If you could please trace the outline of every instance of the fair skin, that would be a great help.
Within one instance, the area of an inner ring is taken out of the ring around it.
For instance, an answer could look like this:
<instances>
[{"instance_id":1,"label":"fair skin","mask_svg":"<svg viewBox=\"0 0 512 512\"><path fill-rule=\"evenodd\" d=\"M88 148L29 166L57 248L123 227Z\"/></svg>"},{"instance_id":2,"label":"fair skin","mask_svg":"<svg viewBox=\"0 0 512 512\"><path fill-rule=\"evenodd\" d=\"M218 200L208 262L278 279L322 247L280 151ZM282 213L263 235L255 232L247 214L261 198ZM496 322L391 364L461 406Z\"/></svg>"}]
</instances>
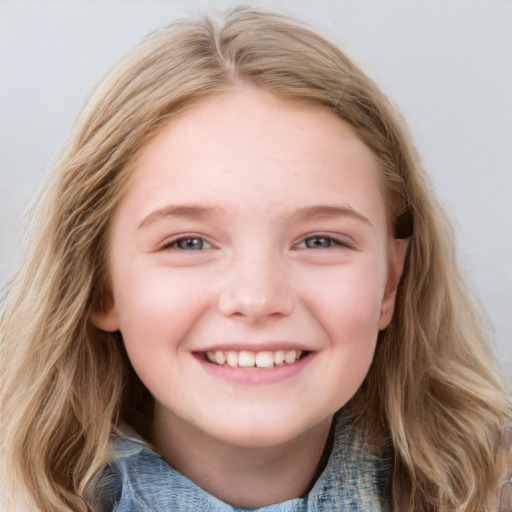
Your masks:
<instances>
[{"instance_id":1,"label":"fair skin","mask_svg":"<svg viewBox=\"0 0 512 512\"><path fill-rule=\"evenodd\" d=\"M126 194L122 197L112 220L110 258L111 289L102 310L94 313L93 322L105 331L121 331L132 366L155 399L154 443L164 458L202 487L227 502L246 507L260 507L300 496L309 488L317 470L335 412L350 400L361 384L371 364L379 331L389 325L406 245L390 238L375 158L347 124L321 107L307 107L284 101L245 84L211 98L170 122L138 155Z\"/></svg>"}]
</instances>

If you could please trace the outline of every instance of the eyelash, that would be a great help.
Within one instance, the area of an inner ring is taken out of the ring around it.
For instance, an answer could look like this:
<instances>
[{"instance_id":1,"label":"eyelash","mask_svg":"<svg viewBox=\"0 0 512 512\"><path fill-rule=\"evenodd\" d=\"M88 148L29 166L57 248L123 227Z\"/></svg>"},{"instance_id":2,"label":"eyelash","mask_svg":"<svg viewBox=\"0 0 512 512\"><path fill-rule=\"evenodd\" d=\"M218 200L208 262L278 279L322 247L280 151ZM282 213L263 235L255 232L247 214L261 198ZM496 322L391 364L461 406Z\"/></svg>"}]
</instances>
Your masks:
<instances>
[{"instance_id":1,"label":"eyelash","mask_svg":"<svg viewBox=\"0 0 512 512\"><path fill-rule=\"evenodd\" d=\"M302 250L307 249L315 250L324 249L329 249L335 247L339 247L351 249L354 249L354 244L344 239L343 240L327 235L316 234L304 238L296 247ZM201 251L207 249L211 249L212 247L210 243L202 237L198 236L181 236L165 243L160 249L161 250ZM307 246L308 241L316 241L321 243L316 246ZM180 243L189 244L188 246L180 246Z\"/></svg>"},{"instance_id":2,"label":"eyelash","mask_svg":"<svg viewBox=\"0 0 512 512\"><path fill-rule=\"evenodd\" d=\"M198 236L181 236L174 239L168 241L163 244L160 250L171 250L194 251L198 251L212 248L211 244L206 240L202 237ZM200 247L195 247L191 246L187 247L181 247L178 245L182 242L189 243L192 241L200 242ZM210 246L205 248L204 245Z\"/></svg>"},{"instance_id":3,"label":"eyelash","mask_svg":"<svg viewBox=\"0 0 512 512\"><path fill-rule=\"evenodd\" d=\"M324 241L328 243L328 245L319 245L315 247L299 247L302 249L311 249L315 250L322 249L328 249L334 247L340 247L345 248L352 249L356 246L349 241L345 239L341 239L327 235L315 234L304 238L297 246L301 246L311 240Z\"/></svg>"}]
</instances>

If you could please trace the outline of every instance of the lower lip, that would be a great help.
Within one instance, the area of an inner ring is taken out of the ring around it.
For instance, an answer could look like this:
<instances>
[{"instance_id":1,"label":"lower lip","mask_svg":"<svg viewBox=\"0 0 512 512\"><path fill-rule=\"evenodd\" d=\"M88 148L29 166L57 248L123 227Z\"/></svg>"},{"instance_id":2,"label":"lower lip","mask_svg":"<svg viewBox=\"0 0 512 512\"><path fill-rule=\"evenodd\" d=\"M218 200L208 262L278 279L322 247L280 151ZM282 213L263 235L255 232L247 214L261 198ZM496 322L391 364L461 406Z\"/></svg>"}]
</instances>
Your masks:
<instances>
[{"instance_id":1,"label":"lower lip","mask_svg":"<svg viewBox=\"0 0 512 512\"><path fill-rule=\"evenodd\" d=\"M235 382L246 384L270 384L285 380L293 377L300 373L313 359L315 354L310 352L292 364L285 363L271 368L259 368L255 367L251 368L231 367L227 365L218 365L205 360L201 354L195 354L196 358L205 370L216 377Z\"/></svg>"}]
</instances>

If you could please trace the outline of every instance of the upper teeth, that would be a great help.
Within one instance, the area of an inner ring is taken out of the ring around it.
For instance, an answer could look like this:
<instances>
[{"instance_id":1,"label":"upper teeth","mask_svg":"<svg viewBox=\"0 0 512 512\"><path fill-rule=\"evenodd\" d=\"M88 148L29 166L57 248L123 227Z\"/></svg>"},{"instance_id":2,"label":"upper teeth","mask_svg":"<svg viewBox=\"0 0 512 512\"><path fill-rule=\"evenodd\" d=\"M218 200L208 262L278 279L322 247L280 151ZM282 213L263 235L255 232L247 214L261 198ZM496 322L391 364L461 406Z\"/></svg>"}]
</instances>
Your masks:
<instances>
[{"instance_id":1,"label":"upper teeth","mask_svg":"<svg viewBox=\"0 0 512 512\"><path fill-rule=\"evenodd\" d=\"M246 351L218 351L210 351L206 352L206 357L210 362L221 365L227 365L231 367L238 367L249 368L253 367L264 368L270 368L285 363L292 364L301 357L303 352L299 350L285 350L256 352Z\"/></svg>"}]
</instances>

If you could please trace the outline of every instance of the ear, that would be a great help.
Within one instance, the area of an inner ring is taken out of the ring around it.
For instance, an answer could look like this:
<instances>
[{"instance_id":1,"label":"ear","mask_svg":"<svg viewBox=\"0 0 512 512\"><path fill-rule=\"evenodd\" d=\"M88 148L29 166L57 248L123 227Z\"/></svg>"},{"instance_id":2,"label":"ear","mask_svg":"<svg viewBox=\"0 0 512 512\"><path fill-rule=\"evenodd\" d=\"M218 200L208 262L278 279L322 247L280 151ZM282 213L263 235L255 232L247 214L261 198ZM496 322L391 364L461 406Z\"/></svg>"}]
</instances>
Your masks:
<instances>
[{"instance_id":1,"label":"ear","mask_svg":"<svg viewBox=\"0 0 512 512\"><path fill-rule=\"evenodd\" d=\"M394 311L397 288L403 271L405 259L409 243L409 239L393 239L390 243L388 251L388 272L386 284L382 301L378 326L379 330L385 329L391 321Z\"/></svg>"},{"instance_id":2,"label":"ear","mask_svg":"<svg viewBox=\"0 0 512 512\"><path fill-rule=\"evenodd\" d=\"M93 310L91 312L89 317L92 323L99 329L109 332L115 332L119 330L119 321L114 299L111 291L103 290L99 299Z\"/></svg>"}]
</instances>

